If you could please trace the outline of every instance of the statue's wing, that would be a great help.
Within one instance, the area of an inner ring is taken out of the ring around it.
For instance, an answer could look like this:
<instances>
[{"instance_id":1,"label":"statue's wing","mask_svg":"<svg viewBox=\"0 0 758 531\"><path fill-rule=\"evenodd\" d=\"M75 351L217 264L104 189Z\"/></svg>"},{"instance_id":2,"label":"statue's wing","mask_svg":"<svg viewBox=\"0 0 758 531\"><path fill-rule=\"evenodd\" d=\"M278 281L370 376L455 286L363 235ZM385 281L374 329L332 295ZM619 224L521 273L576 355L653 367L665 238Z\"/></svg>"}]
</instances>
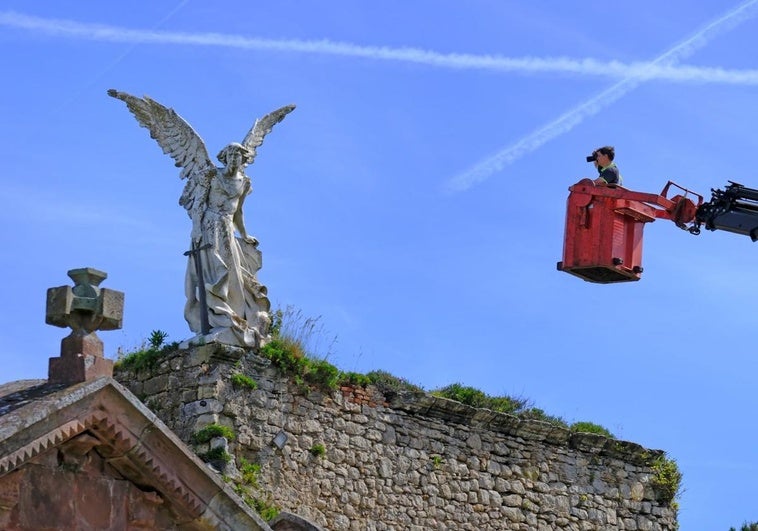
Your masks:
<instances>
[{"instance_id":1,"label":"statue's wing","mask_svg":"<svg viewBox=\"0 0 758 531\"><path fill-rule=\"evenodd\" d=\"M207 205L210 185L215 169L203 141L190 125L172 109L168 108L146 96L141 98L122 92L110 89L107 94L125 102L129 110L133 113L140 125L148 129L152 138L156 140L164 152L172 157L176 166L181 168L180 177L188 179L178 203L187 210L193 222L193 239L198 239L201 229L202 216Z\"/></svg>"},{"instance_id":2,"label":"statue's wing","mask_svg":"<svg viewBox=\"0 0 758 531\"><path fill-rule=\"evenodd\" d=\"M204 175L213 165L203 141L188 123L172 109L168 108L146 96L141 98L122 92L110 89L107 94L125 102L129 110L133 113L140 125L148 129L152 138L156 140L164 152L173 158L176 166L182 168L180 175L182 179L199 175Z\"/></svg>"},{"instance_id":3,"label":"statue's wing","mask_svg":"<svg viewBox=\"0 0 758 531\"><path fill-rule=\"evenodd\" d=\"M295 105L287 105L270 113L259 119L255 123L243 140L242 145L252 153L252 159L254 159L256 154L256 148L262 144L265 137L272 129L274 125L282 121L284 117L295 109Z\"/></svg>"}]
</instances>

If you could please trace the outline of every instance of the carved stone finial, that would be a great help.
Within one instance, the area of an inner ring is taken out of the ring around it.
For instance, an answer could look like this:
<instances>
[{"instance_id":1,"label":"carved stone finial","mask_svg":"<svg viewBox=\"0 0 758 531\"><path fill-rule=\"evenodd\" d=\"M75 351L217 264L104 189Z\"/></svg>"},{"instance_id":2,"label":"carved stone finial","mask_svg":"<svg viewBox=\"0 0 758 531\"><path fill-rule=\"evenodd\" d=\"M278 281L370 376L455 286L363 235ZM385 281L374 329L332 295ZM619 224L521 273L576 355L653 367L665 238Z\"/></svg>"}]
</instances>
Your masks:
<instances>
[{"instance_id":1,"label":"carved stone finial","mask_svg":"<svg viewBox=\"0 0 758 531\"><path fill-rule=\"evenodd\" d=\"M106 273L93 268L81 268L68 271L68 276L75 282L74 286L63 286L47 289L46 324L72 329L72 333L61 341L61 357L50 358L48 380L52 383L63 383L72 384L92 379L101 376L112 376L113 361L104 358L102 342L95 332L97 330L113 330L120 329L122 325L124 296L123 292L98 287L100 283L107 277Z\"/></svg>"}]
</instances>

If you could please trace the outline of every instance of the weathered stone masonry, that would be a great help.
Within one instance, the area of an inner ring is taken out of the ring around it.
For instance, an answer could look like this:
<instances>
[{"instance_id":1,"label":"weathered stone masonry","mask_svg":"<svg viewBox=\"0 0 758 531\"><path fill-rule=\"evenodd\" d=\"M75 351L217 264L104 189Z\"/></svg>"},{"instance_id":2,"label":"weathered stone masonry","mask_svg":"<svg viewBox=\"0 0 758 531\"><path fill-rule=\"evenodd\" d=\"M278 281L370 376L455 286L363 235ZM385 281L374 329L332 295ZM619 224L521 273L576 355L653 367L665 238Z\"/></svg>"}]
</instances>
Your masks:
<instances>
[{"instance_id":1,"label":"weathered stone masonry","mask_svg":"<svg viewBox=\"0 0 758 531\"><path fill-rule=\"evenodd\" d=\"M291 381L267 360L239 349L209 345L170 354L153 369L140 372L117 371L116 376L187 443L195 431L212 422L232 427L237 438L229 443L230 453L261 465L259 484L276 505L330 530L421 530L437 529L484 530L676 530L676 512L655 487L651 460L661 452L647 450L634 443L612 440L594 434L574 434L546 423L473 408L425 394L381 394L377 389L344 387L331 393L306 390ZM236 371L254 377L259 389L235 388L229 378ZM287 438L281 449L273 440L284 433ZM325 448L323 456L316 450L317 444Z\"/></svg>"}]
</instances>

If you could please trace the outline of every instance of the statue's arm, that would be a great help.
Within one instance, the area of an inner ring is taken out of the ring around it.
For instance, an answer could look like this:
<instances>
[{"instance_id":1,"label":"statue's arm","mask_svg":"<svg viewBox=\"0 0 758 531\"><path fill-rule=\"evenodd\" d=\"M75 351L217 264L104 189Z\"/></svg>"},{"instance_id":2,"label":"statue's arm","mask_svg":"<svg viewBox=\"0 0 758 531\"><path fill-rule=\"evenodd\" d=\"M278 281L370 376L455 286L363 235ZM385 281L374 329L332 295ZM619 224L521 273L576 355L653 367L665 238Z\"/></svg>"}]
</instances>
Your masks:
<instances>
[{"instance_id":1,"label":"statue's arm","mask_svg":"<svg viewBox=\"0 0 758 531\"><path fill-rule=\"evenodd\" d=\"M258 244L257 239L249 235L247 232L244 220L243 208L245 197L251 192L251 185L249 180L247 180L244 187L241 195L239 199L237 208L233 216L233 222L242 239L253 244Z\"/></svg>"}]
</instances>

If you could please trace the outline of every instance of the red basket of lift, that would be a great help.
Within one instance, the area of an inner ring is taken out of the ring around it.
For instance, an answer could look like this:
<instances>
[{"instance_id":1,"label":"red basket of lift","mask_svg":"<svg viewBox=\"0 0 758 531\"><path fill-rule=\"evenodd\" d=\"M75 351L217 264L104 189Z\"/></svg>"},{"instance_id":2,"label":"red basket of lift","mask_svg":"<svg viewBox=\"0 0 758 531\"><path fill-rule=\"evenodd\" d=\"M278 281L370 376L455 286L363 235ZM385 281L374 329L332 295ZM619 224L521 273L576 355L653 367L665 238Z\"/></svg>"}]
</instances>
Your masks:
<instances>
[{"instance_id":1,"label":"red basket of lift","mask_svg":"<svg viewBox=\"0 0 758 531\"><path fill-rule=\"evenodd\" d=\"M660 195L636 192L620 187L597 185L590 179L584 179L569 188L564 239L563 258L557 265L558 270L564 271L590 282L606 284L639 280L643 271L642 258L644 225L658 218L672 219L680 226L693 218L697 207L691 200L679 195L669 200L665 197L670 185L676 184L669 182Z\"/></svg>"}]
</instances>

